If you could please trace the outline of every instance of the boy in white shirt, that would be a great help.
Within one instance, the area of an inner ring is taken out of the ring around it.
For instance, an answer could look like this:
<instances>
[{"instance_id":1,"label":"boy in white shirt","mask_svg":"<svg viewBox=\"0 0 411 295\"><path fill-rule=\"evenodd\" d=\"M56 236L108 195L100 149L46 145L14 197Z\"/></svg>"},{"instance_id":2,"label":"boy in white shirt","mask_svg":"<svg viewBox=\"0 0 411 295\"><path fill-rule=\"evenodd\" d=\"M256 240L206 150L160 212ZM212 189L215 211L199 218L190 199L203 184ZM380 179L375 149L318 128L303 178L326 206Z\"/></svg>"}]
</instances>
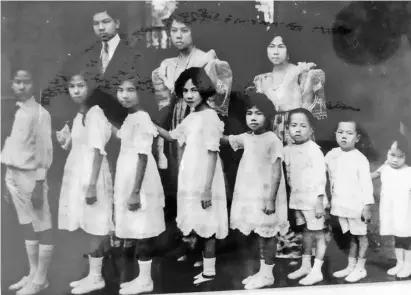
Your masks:
<instances>
[{"instance_id":1,"label":"boy in white shirt","mask_svg":"<svg viewBox=\"0 0 411 295\"><path fill-rule=\"evenodd\" d=\"M20 225L23 232L30 268L29 274L16 283L10 286L10 290L17 291L16 295L33 295L47 288L49 284L47 280L47 273L51 260L53 249L51 231L52 227L50 209L47 196L48 190L46 177L48 169L52 163L53 153L51 134L51 116L35 99L33 95L33 72L24 67L20 67L13 71L12 87L17 101L16 104L18 108L16 112L10 136L5 141L0 161L7 166L5 181L8 192L6 196L7 201L12 201L16 209Z\"/></svg>"},{"instance_id":2,"label":"boy in white shirt","mask_svg":"<svg viewBox=\"0 0 411 295\"><path fill-rule=\"evenodd\" d=\"M325 210L327 206L327 199L325 195L326 179L326 169L324 156L319 146L311 140L313 133L313 115L306 109L301 108L290 111L288 121L289 133L295 144L284 147L284 160L287 172L287 177L291 190L289 208L295 210L297 225L305 225L303 236L303 254L301 267L297 270L289 274L288 278L293 280L303 278L298 282L303 285L313 285L323 280L322 267L326 250L328 244L327 235L327 227L325 223ZM313 266L311 266L311 258L313 245L314 241L316 246L315 251L316 255Z\"/></svg>"},{"instance_id":3,"label":"boy in white shirt","mask_svg":"<svg viewBox=\"0 0 411 295\"><path fill-rule=\"evenodd\" d=\"M370 206L374 204L372 178L371 177L369 161L355 146L359 141L361 136L357 125L354 121L349 120L345 121L340 121L336 133L336 141L340 147L332 149L326 156L326 163L331 185L332 198L331 205L331 214L338 217L343 233L349 232L351 240L348 261L348 265L345 269L333 273L334 277L341 278L345 277L345 280L349 282L356 282L366 277L367 273L365 269L366 253L368 248L367 225L371 219L371 213Z\"/></svg>"}]
</instances>

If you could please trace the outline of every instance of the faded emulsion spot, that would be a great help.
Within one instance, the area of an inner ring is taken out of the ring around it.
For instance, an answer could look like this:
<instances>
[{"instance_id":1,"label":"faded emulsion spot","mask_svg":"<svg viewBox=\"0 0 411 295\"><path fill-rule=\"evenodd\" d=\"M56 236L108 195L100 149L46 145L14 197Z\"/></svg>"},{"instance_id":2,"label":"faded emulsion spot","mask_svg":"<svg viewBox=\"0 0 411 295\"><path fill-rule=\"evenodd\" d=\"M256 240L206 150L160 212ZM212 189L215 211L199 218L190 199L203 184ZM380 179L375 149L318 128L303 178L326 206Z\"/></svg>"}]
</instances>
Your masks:
<instances>
[{"instance_id":1,"label":"faded emulsion spot","mask_svg":"<svg viewBox=\"0 0 411 295\"><path fill-rule=\"evenodd\" d=\"M377 64L386 60L395 54L400 45L401 37L405 32L409 15L406 8L407 2L353 2L340 11L337 15L332 28L333 40L333 44L336 54L347 63L359 65L364 65Z\"/></svg>"}]
</instances>

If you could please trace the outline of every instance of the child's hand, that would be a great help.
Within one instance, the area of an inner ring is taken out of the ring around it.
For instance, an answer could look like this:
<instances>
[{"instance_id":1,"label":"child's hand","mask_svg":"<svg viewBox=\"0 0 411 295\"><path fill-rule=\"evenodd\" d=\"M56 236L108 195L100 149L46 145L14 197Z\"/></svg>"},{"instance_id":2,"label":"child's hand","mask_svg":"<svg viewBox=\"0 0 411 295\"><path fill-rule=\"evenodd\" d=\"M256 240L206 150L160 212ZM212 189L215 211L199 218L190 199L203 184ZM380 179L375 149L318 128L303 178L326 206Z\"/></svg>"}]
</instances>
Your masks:
<instances>
[{"instance_id":1,"label":"child's hand","mask_svg":"<svg viewBox=\"0 0 411 295\"><path fill-rule=\"evenodd\" d=\"M270 215L274 213L275 213L276 209L275 211L275 204L274 200L270 199L269 199L265 201L265 205L263 211L266 215Z\"/></svg>"},{"instance_id":2,"label":"child's hand","mask_svg":"<svg viewBox=\"0 0 411 295\"><path fill-rule=\"evenodd\" d=\"M362 221L367 224L371 222L371 216L372 218L371 209L369 205L366 205L363 210L361 218Z\"/></svg>"},{"instance_id":3,"label":"child's hand","mask_svg":"<svg viewBox=\"0 0 411 295\"><path fill-rule=\"evenodd\" d=\"M90 185L87 190L86 199L86 204L88 205L92 205L97 202L97 196L96 185Z\"/></svg>"},{"instance_id":4,"label":"child's hand","mask_svg":"<svg viewBox=\"0 0 411 295\"><path fill-rule=\"evenodd\" d=\"M205 189L201 196L201 204L203 209L207 209L207 208L212 206L212 198L211 189Z\"/></svg>"},{"instance_id":5,"label":"child's hand","mask_svg":"<svg viewBox=\"0 0 411 295\"><path fill-rule=\"evenodd\" d=\"M36 184L34 189L33 192L31 201L32 201L33 208L37 210L38 209L40 209L43 205L43 181L36 181Z\"/></svg>"},{"instance_id":6,"label":"child's hand","mask_svg":"<svg viewBox=\"0 0 411 295\"><path fill-rule=\"evenodd\" d=\"M129 211L136 211L141 208L140 192L134 192L129 198L127 202L127 206Z\"/></svg>"},{"instance_id":7,"label":"child's hand","mask_svg":"<svg viewBox=\"0 0 411 295\"><path fill-rule=\"evenodd\" d=\"M325 212L324 205L323 206L322 202L317 202L315 210L315 215L317 219L319 219L325 216Z\"/></svg>"}]
</instances>

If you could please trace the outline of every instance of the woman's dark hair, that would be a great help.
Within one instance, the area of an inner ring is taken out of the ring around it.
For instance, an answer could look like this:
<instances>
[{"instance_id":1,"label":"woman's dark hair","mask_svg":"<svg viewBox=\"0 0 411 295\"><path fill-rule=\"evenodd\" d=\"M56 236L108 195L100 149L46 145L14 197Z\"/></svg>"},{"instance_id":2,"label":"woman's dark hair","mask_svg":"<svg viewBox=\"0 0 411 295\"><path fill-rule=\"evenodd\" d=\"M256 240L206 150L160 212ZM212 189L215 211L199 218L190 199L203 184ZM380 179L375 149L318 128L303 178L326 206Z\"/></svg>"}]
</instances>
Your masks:
<instances>
[{"instance_id":1,"label":"woman's dark hair","mask_svg":"<svg viewBox=\"0 0 411 295\"><path fill-rule=\"evenodd\" d=\"M306 116L311 128L314 130L315 119L311 112L308 110L304 108L298 108L290 111L288 117L286 124L288 126L290 125L291 119L294 114L302 114Z\"/></svg>"},{"instance_id":2,"label":"woman's dark hair","mask_svg":"<svg viewBox=\"0 0 411 295\"><path fill-rule=\"evenodd\" d=\"M410 148L410 144L408 140L404 135L399 132L396 132L392 137L391 135L390 140L387 149L390 149L393 144L396 143L397 145L397 149L404 153L405 155L405 162L407 165L411 165L411 156L410 158L411 153Z\"/></svg>"},{"instance_id":3,"label":"woman's dark hair","mask_svg":"<svg viewBox=\"0 0 411 295\"><path fill-rule=\"evenodd\" d=\"M186 3L180 2L177 7L175 11L167 18L163 20L164 25L169 29L170 29L173 21L178 21L176 22L182 23L191 28L193 24L194 24L199 21L195 11L196 10L190 3Z\"/></svg>"},{"instance_id":4,"label":"woman's dark hair","mask_svg":"<svg viewBox=\"0 0 411 295\"><path fill-rule=\"evenodd\" d=\"M197 87L198 91L200 95L204 102L211 97L216 94L216 90L211 80L204 69L204 68L193 67L188 69L181 73L181 74L178 78L175 83L175 90L177 97L182 98L183 94L184 84L191 79L193 84Z\"/></svg>"},{"instance_id":5,"label":"woman's dark hair","mask_svg":"<svg viewBox=\"0 0 411 295\"><path fill-rule=\"evenodd\" d=\"M269 100L267 96L261 93L256 92L254 89L250 89L252 90L247 90L245 93L245 104L244 104L246 113L249 109L255 107L261 111L264 115L266 119L265 126L265 127L268 131L273 125L274 120L276 112L275 107L271 101Z\"/></svg>"}]
</instances>

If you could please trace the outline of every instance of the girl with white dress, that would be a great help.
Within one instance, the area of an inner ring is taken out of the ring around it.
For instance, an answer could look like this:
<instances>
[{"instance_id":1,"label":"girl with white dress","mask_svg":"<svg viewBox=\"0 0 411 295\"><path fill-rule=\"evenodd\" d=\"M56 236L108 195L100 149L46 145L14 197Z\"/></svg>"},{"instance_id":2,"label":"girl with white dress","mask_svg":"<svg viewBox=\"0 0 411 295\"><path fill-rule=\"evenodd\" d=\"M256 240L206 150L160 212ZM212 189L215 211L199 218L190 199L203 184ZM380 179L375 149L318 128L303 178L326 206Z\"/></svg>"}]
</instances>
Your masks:
<instances>
[{"instance_id":1,"label":"girl with white dress","mask_svg":"<svg viewBox=\"0 0 411 295\"><path fill-rule=\"evenodd\" d=\"M103 248L103 242L113 227L112 217L113 189L112 179L106 155L105 147L111 135L112 127L101 108L97 105L92 105L91 92L84 74L77 73L69 77L68 90L73 101L79 105L79 111L74 119L71 133L67 124L63 130L57 133L57 139L64 149L70 150L64 169L64 173L60 195L58 225L59 229L73 231L80 229L90 235L89 264L90 269L88 276L78 281L70 283L72 294L82 294L101 289L105 287L105 282L102 276Z\"/></svg>"},{"instance_id":2,"label":"girl with white dress","mask_svg":"<svg viewBox=\"0 0 411 295\"><path fill-rule=\"evenodd\" d=\"M158 134L157 130L150 117L144 108L143 98L138 91L138 78L134 75L127 75L120 78L120 84L117 90L117 98L122 105L129 110L129 114L117 134L121 141L121 147L117 165L114 191L115 207L115 230L116 236L122 239L132 239L138 241L138 262L140 271L138 277L131 281L120 285L120 295L135 294L153 291L153 281L151 275L152 258L149 250L155 238L165 231L164 210L164 193L156 163L152 153L153 140Z\"/></svg>"},{"instance_id":3,"label":"girl with white dress","mask_svg":"<svg viewBox=\"0 0 411 295\"><path fill-rule=\"evenodd\" d=\"M229 143L234 150L245 149L241 160L237 174L231 210L230 228L240 230L244 235L248 235L253 231L258 235L260 247L260 268L259 272L243 280L246 289L256 289L272 285L274 281L273 271L277 242L275 237L278 233L282 235L286 234L289 228L287 199L284 176L282 174L283 144L275 133L271 131L272 121L275 115L275 108L271 101L263 94L251 93L248 97L246 113L246 123L251 131L238 135L223 136L222 143Z\"/></svg>"},{"instance_id":4,"label":"girl with white dress","mask_svg":"<svg viewBox=\"0 0 411 295\"><path fill-rule=\"evenodd\" d=\"M220 120L216 112L209 107L206 101L215 94L215 89L210 79L203 68L190 68L182 73L176 81L175 86L176 94L183 98L192 111L175 129L169 132L157 126L160 136L169 141L177 140L183 150L182 158L179 169L178 180L177 209L177 225L185 237L193 232L205 240L203 255L203 272L194 277L194 285L214 279L216 274L215 269L215 245L216 239L224 239L228 234L228 223L226 194L224 178L221 161L218 154L220 141L223 135L224 124Z\"/></svg>"},{"instance_id":5,"label":"girl with white dress","mask_svg":"<svg viewBox=\"0 0 411 295\"><path fill-rule=\"evenodd\" d=\"M387 161L375 172L372 175L374 179L380 178L382 183L380 198L380 235L393 235L395 242L395 254L397 261L395 267L388 270L387 274L401 278L408 278L411 274L411 167L408 165L410 157L409 152L409 144L404 136L399 134L392 142L387 154Z\"/></svg>"}]
</instances>

